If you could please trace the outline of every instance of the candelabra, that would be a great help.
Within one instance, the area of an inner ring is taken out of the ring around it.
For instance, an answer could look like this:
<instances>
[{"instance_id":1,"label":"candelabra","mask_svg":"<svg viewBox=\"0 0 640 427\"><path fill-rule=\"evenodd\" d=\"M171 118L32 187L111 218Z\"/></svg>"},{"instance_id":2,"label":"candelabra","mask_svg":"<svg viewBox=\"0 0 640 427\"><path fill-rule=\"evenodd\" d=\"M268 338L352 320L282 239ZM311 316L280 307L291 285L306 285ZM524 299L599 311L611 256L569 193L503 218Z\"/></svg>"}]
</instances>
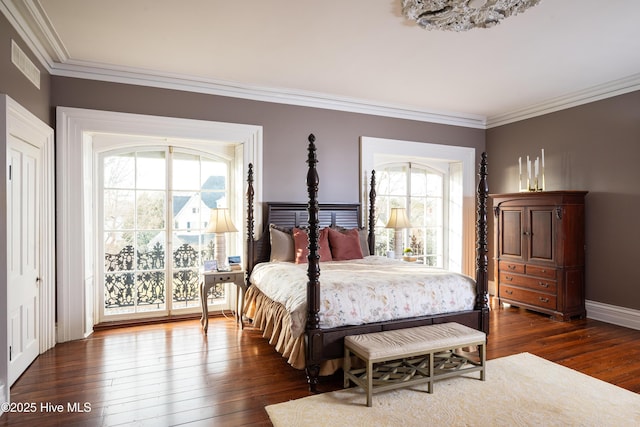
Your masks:
<instances>
[{"instance_id":1,"label":"candelabra","mask_svg":"<svg viewBox=\"0 0 640 427\"><path fill-rule=\"evenodd\" d=\"M523 177L523 172L522 157L519 157L518 161L519 165L519 192L536 191L545 191L545 164L544 149L541 149L541 156L537 156L534 161L529 155L526 156L525 173L524 180Z\"/></svg>"}]
</instances>

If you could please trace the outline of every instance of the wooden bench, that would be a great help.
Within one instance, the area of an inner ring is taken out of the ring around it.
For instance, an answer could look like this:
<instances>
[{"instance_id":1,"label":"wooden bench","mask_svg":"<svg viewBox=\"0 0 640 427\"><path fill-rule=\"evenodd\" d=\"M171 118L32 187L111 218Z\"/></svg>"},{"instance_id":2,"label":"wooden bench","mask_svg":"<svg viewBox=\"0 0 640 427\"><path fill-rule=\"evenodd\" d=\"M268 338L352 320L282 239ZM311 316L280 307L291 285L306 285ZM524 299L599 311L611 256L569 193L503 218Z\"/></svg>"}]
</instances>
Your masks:
<instances>
[{"instance_id":1,"label":"wooden bench","mask_svg":"<svg viewBox=\"0 0 640 427\"><path fill-rule=\"evenodd\" d=\"M345 350L343 365L344 375L344 388L349 387L351 381L365 390L367 395L367 406L372 407L372 393L428 382L428 392L433 393L433 382L440 379L461 375L472 372L480 372L480 380L485 381L486 337L485 333L456 323L444 323L404 329L393 330L359 335L346 336L344 340ZM467 346L478 346L478 361L472 360L454 351ZM365 368L352 368L352 354L364 362Z\"/></svg>"}]
</instances>

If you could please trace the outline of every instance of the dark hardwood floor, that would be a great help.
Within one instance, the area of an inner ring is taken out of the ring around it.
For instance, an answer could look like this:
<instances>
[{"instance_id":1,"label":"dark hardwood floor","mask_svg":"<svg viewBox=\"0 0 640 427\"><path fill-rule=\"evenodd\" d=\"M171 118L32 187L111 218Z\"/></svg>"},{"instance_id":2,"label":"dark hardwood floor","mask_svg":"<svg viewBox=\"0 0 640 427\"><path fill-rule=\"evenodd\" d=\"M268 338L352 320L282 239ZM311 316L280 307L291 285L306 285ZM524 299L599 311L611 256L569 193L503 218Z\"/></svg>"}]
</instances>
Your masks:
<instances>
[{"instance_id":1,"label":"dark hardwood floor","mask_svg":"<svg viewBox=\"0 0 640 427\"><path fill-rule=\"evenodd\" d=\"M0 426L115 426L219 425L223 426L270 425L264 406L309 395L303 372L292 369L256 331L250 328L241 331L230 318L211 318L208 336L203 335L198 320L97 331L88 339L61 344L37 358L11 389L12 402L34 412L6 413L0 417ZM491 359L526 351L640 394L640 332L588 319L560 323L542 315L511 307L494 309L491 314L491 329L486 354ZM321 379L319 390L329 391L341 388L341 375Z\"/></svg>"}]
</instances>

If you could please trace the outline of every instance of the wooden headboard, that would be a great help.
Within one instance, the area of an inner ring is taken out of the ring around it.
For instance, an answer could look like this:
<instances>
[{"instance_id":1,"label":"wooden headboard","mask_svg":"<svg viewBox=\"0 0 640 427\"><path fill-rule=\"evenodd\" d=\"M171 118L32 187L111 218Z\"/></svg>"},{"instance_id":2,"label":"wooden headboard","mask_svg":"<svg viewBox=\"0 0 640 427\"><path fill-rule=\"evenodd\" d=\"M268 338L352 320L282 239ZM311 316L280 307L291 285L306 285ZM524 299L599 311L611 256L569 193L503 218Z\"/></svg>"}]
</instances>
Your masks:
<instances>
[{"instance_id":1,"label":"wooden headboard","mask_svg":"<svg viewBox=\"0 0 640 427\"><path fill-rule=\"evenodd\" d=\"M271 202L266 204L266 220L264 223L264 228L260 239L255 242L254 261L252 265L269 260L270 250L269 229L269 225L273 224L279 227L290 229L294 227L308 227L308 208L306 203L277 203ZM319 227L322 228L329 226L338 226L346 228L357 228L361 227L362 220L361 215L361 209L359 204L348 204L327 203L323 204L319 204Z\"/></svg>"},{"instance_id":2,"label":"wooden headboard","mask_svg":"<svg viewBox=\"0 0 640 427\"><path fill-rule=\"evenodd\" d=\"M319 227L336 226L341 226L347 228L361 227L361 213L359 204L319 204ZM308 226L308 211L306 203L267 203L267 224L273 224L287 228Z\"/></svg>"}]
</instances>

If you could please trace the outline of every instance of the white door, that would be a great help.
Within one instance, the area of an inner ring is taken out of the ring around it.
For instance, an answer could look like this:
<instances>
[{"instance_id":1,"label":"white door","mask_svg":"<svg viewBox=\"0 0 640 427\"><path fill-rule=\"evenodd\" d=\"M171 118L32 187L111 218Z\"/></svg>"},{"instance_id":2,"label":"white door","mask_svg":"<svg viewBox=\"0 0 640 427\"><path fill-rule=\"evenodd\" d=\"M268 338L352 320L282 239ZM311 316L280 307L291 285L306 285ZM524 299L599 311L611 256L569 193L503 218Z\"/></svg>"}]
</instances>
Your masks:
<instances>
[{"instance_id":1,"label":"white door","mask_svg":"<svg viewBox=\"0 0 640 427\"><path fill-rule=\"evenodd\" d=\"M39 189L41 162L40 149L13 136L9 136L8 145L9 178L8 185L8 219L7 223L8 247L8 306L9 386L16 380L39 354L39 340L38 325L39 307L38 288L40 259L39 258Z\"/></svg>"}]
</instances>

